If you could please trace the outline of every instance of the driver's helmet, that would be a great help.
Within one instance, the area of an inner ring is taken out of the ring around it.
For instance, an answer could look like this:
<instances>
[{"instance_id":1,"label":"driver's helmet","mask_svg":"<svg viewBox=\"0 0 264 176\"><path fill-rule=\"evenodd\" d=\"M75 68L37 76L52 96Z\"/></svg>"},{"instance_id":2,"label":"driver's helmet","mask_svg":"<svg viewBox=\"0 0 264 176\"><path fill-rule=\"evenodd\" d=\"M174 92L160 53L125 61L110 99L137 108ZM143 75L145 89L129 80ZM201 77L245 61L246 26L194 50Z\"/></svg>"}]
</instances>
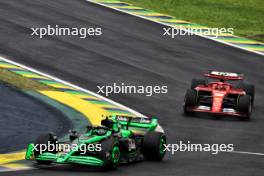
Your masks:
<instances>
[{"instance_id":1,"label":"driver's helmet","mask_svg":"<svg viewBox=\"0 0 264 176\"><path fill-rule=\"evenodd\" d=\"M111 128L113 127L113 120L112 120L108 118L101 120L101 125L106 127Z\"/></svg>"},{"instance_id":2,"label":"driver's helmet","mask_svg":"<svg viewBox=\"0 0 264 176\"><path fill-rule=\"evenodd\" d=\"M225 79L221 78L219 81L224 83L225 81Z\"/></svg>"}]
</instances>

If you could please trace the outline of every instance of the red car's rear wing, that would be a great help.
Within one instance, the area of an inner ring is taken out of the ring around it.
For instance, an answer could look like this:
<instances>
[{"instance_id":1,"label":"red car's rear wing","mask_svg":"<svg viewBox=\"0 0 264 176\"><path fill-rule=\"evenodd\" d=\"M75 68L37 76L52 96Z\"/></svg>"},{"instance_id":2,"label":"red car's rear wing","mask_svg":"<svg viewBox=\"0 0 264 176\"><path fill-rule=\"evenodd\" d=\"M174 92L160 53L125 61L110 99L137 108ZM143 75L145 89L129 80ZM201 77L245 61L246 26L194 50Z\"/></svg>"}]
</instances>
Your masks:
<instances>
[{"instance_id":1,"label":"red car's rear wing","mask_svg":"<svg viewBox=\"0 0 264 176\"><path fill-rule=\"evenodd\" d=\"M204 74L207 78L208 77L216 79L232 80L242 80L244 79L244 75L239 73L226 72L212 71L208 71L208 72Z\"/></svg>"}]
</instances>

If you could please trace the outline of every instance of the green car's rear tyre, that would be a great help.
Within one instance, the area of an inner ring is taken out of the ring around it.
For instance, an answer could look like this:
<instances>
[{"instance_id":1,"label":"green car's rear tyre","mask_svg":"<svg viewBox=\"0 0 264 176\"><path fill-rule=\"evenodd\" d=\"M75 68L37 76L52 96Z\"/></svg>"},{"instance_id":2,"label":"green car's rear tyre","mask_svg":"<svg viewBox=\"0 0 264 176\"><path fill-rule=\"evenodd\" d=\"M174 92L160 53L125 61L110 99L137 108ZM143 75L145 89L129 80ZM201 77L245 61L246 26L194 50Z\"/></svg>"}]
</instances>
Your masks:
<instances>
[{"instance_id":1,"label":"green car's rear tyre","mask_svg":"<svg viewBox=\"0 0 264 176\"><path fill-rule=\"evenodd\" d=\"M165 151L166 137L163 133L157 132L147 132L145 136L144 137L142 149L142 152L145 158L145 159L155 161L160 161L164 158L165 154Z\"/></svg>"},{"instance_id":2,"label":"green car's rear tyre","mask_svg":"<svg viewBox=\"0 0 264 176\"><path fill-rule=\"evenodd\" d=\"M120 163L121 157L120 145L119 144L117 140L112 137L101 142L101 151L99 153L101 159L104 160L105 163L104 166L105 169L114 169L118 167Z\"/></svg>"},{"instance_id":3,"label":"green car's rear tyre","mask_svg":"<svg viewBox=\"0 0 264 176\"><path fill-rule=\"evenodd\" d=\"M51 150L45 149L47 150L41 150L40 145L46 145L47 148L48 146L48 144L53 144L55 145L57 140L54 134L52 133L48 133L46 134L40 135L36 140L34 144L34 145L38 146L36 147L36 151L35 149L34 152L35 157L36 157L41 154L42 151L42 153L45 152L56 153L57 151L55 149ZM52 161L36 160L37 164L45 164L47 165L52 163Z\"/></svg>"}]
</instances>

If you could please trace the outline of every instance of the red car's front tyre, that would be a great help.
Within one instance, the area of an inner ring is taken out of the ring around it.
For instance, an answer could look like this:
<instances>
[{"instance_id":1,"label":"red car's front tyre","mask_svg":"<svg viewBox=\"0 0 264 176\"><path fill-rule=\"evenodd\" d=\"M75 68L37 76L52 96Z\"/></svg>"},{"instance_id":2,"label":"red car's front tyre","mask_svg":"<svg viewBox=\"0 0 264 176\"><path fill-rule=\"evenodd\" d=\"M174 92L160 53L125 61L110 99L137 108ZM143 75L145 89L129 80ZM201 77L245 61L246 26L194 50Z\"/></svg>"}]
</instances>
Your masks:
<instances>
[{"instance_id":1,"label":"red car's front tyre","mask_svg":"<svg viewBox=\"0 0 264 176\"><path fill-rule=\"evenodd\" d=\"M245 113L246 115L246 119L250 119L250 117L252 110L252 105L251 96L249 95L243 95L245 96L240 96L238 100L237 109L238 112Z\"/></svg>"},{"instance_id":2,"label":"red car's front tyre","mask_svg":"<svg viewBox=\"0 0 264 176\"><path fill-rule=\"evenodd\" d=\"M193 113L187 110L189 109L187 108L194 107L197 105L198 96L197 91L192 89L188 89L186 92L184 102L184 114L186 115L190 115Z\"/></svg>"}]
</instances>

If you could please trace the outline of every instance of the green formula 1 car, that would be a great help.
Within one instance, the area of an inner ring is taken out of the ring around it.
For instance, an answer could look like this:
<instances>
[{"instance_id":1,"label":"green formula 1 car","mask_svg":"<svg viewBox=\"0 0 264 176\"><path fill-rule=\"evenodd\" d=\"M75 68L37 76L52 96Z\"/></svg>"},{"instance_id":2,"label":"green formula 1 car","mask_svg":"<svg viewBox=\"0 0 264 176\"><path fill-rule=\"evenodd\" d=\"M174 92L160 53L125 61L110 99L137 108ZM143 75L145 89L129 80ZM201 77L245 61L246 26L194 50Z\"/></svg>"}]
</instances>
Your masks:
<instances>
[{"instance_id":1,"label":"green formula 1 car","mask_svg":"<svg viewBox=\"0 0 264 176\"><path fill-rule=\"evenodd\" d=\"M108 168L116 168L121 163L128 163L143 159L150 160L161 161L165 154L165 150L166 138L164 132L158 124L157 119L153 118L121 116L115 116L110 118L107 118L101 121L101 126L95 127L89 126L84 134L79 134L75 131L70 132L68 141L58 141L55 135L51 133L39 136L35 143L29 144L25 156L26 160L35 160L37 164L66 163L71 163L105 167Z\"/></svg>"}]
</instances>

